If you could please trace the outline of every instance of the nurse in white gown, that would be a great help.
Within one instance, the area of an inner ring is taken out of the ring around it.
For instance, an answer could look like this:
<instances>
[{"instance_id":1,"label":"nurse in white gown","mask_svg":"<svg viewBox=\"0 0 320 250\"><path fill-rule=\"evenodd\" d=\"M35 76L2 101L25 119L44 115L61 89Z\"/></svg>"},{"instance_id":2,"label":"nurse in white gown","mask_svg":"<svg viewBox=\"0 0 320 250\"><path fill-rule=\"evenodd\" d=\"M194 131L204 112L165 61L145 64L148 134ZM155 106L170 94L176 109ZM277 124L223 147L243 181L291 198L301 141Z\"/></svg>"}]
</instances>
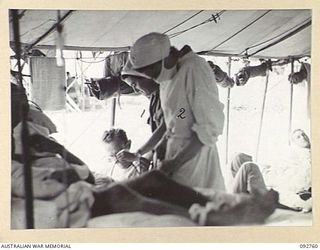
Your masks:
<instances>
[{"instance_id":1,"label":"nurse in white gown","mask_svg":"<svg viewBox=\"0 0 320 250\"><path fill-rule=\"evenodd\" d=\"M133 46L129 57L134 69L144 74L158 82L160 86L160 95L161 103L164 114L165 126L162 126L162 131L156 131L147 143L138 150L138 154L145 153L159 142L160 138L167 138L166 156L159 169L167 173L176 181L192 187L213 188L219 190L226 190L220 166L218 152L216 144L218 136L222 134L224 121L223 105L219 100L218 88L211 69L206 61L194 53L189 46L185 46L179 51L171 47L167 36L159 33L150 33L137 40ZM122 152L118 157L123 157Z\"/></svg>"}]
</instances>

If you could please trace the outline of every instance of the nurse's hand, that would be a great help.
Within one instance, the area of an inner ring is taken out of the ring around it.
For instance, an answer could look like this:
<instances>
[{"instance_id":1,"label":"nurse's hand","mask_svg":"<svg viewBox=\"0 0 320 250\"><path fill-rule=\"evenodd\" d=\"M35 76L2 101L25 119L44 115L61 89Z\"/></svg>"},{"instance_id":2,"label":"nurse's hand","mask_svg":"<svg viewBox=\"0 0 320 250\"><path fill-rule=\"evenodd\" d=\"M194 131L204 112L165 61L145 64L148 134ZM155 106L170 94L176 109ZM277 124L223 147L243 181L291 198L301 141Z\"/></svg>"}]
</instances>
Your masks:
<instances>
[{"instance_id":1,"label":"nurse's hand","mask_svg":"<svg viewBox=\"0 0 320 250\"><path fill-rule=\"evenodd\" d=\"M126 149L122 149L124 150L119 151L116 155L117 160L122 161L132 162L138 160L138 158L136 154L132 153Z\"/></svg>"},{"instance_id":2,"label":"nurse's hand","mask_svg":"<svg viewBox=\"0 0 320 250\"><path fill-rule=\"evenodd\" d=\"M177 165L175 161L173 160L162 160L164 161L160 162L159 167L158 169L164 173L168 175L171 175L174 171Z\"/></svg>"},{"instance_id":3,"label":"nurse's hand","mask_svg":"<svg viewBox=\"0 0 320 250\"><path fill-rule=\"evenodd\" d=\"M148 171L148 170L150 166L150 161L147 159L143 157L141 157L138 159L140 170L141 168L141 172L143 173L147 171Z\"/></svg>"}]
</instances>

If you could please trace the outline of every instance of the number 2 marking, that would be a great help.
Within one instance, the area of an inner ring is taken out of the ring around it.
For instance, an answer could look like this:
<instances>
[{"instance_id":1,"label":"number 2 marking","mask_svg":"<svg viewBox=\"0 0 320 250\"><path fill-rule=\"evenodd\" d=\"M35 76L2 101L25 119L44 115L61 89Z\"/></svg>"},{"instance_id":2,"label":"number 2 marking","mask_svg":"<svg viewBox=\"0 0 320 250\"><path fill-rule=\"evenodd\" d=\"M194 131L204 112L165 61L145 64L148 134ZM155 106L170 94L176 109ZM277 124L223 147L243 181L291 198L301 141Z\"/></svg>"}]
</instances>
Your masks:
<instances>
[{"instance_id":1,"label":"number 2 marking","mask_svg":"<svg viewBox=\"0 0 320 250\"><path fill-rule=\"evenodd\" d=\"M185 113L185 109L184 108L180 108L179 112L180 110L180 113L176 116L181 119L185 119L186 117L182 115Z\"/></svg>"}]
</instances>

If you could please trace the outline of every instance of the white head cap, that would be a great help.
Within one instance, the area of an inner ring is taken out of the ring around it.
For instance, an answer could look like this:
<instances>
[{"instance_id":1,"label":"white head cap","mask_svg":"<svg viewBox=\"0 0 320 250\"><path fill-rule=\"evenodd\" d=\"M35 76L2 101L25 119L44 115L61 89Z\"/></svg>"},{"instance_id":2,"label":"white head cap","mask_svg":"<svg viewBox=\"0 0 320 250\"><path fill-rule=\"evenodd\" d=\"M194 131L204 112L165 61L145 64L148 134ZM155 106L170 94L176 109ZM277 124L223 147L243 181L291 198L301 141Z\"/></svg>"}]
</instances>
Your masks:
<instances>
[{"instance_id":1,"label":"white head cap","mask_svg":"<svg viewBox=\"0 0 320 250\"><path fill-rule=\"evenodd\" d=\"M129 59L133 65L133 69L141 68L147 66L164 59L169 55L170 51L170 41L168 36L160 33L153 32L143 36L136 41L131 49L130 56L129 54Z\"/></svg>"}]
</instances>

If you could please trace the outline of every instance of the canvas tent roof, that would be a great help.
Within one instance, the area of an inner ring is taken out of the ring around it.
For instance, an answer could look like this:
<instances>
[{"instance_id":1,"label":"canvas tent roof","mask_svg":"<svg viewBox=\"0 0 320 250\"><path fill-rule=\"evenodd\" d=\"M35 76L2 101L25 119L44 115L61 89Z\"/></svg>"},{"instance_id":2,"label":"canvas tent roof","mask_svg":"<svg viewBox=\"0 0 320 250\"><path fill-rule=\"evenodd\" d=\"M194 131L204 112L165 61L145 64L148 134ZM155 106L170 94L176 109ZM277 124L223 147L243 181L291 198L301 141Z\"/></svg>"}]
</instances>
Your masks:
<instances>
[{"instance_id":1,"label":"canvas tent roof","mask_svg":"<svg viewBox=\"0 0 320 250\"><path fill-rule=\"evenodd\" d=\"M101 11L72 11L63 22L64 28L66 49L81 50L128 50L135 40L145 34L153 31L169 34L173 45L179 48L186 44L190 45L194 51L213 55L242 56L246 54L258 57L283 58L290 56L298 57L309 56L311 52L311 10L217 10L159 11ZM20 23L21 42L25 45L33 44L36 40L48 31L57 22L57 10L19 10L22 15ZM35 47L46 49L55 48L55 30L36 44ZM61 17L67 14L69 10L61 10ZM10 41L13 42L13 34L11 28Z\"/></svg>"}]
</instances>

